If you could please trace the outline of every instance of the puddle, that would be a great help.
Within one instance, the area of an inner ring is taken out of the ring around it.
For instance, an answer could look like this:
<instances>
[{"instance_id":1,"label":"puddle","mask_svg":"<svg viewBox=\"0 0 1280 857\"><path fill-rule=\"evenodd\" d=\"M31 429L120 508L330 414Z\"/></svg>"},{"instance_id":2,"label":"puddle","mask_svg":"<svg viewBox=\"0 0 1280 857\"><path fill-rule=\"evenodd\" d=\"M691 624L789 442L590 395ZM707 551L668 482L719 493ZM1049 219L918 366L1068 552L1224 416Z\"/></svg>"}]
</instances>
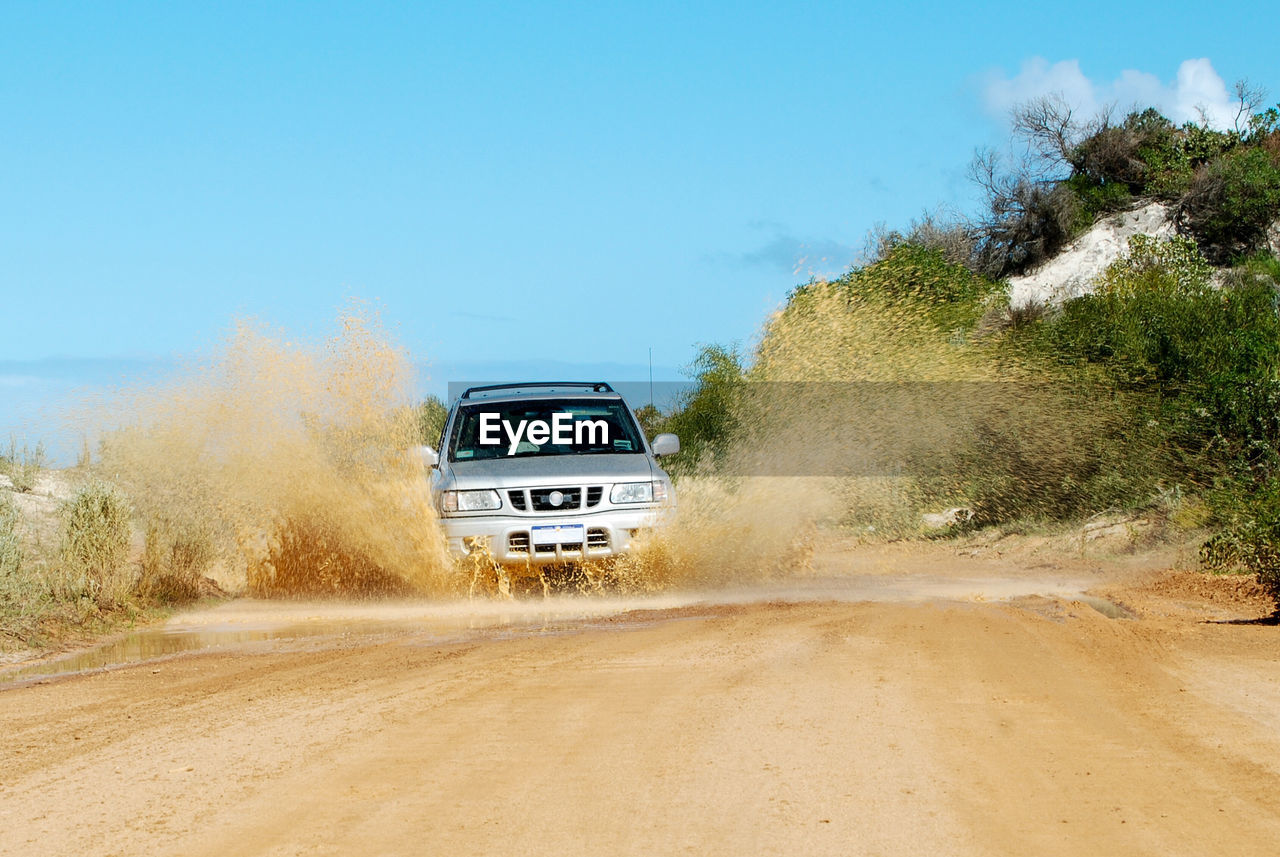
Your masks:
<instances>
[{"instance_id":1,"label":"puddle","mask_svg":"<svg viewBox=\"0 0 1280 857\"><path fill-rule=\"evenodd\" d=\"M511 601L328 603L238 600L208 610L178 614L161 627L148 628L111 639L94 648L50 658L0 667L0 689L33 681L156 661L189 653L212 652L275 652L300 648L332 648L360 640L411 638L415 645L454 642L495 633L562 633L571 626L634 611L660 611L696 605L709 606L774 601L829 601L909 603L931 601L988 602L1036 595L1079 600L1111 618L1133 618L1127 610L1106 600L1082 594L1089 581L1012 578L931 578L911 574L812 578L719 591L622 598L561 596Z\"/></svg>"},{"instance_id":2,"label":"puddle","mask_svg":"<svg viewBox=\"0 0 1280 857\"><path fill-rule=\"evenodd\" d=\"M332 647L358 640L365 641L413 636L418 641L440 644L495 631L529 632L549 627L562 630L565 622L600 618L636 609L640 601L633 599L552 598L526 602L388 603L353 604L235 601L207 611L177 615L161 627L148 628L113 638L94 648L36 661L0 667L0 688L38 680L161 660L178 655L203 652L283 651L302 646ZM691 598L655 597L642 602L650 609L661 610L689 605Z\"/></svg>"},{"instance_id":3,"label":"puddle","mask_svg":"<svg viewBox=\"0 0 1280 857\"><path fill-rule=\"evenodd\" d=\"M221 630L197 631L189 629L158 628L134 632L107 642L93 649L38 662L9 668L0 673L0 683L14 683L32 679L52 677L91 671L111 666L157 660L173 655L210 649L232 649L258 642L296 638L301 635L292 630ZM317 628L316 633L325 633Z\"/></svg>"}]
</instances>

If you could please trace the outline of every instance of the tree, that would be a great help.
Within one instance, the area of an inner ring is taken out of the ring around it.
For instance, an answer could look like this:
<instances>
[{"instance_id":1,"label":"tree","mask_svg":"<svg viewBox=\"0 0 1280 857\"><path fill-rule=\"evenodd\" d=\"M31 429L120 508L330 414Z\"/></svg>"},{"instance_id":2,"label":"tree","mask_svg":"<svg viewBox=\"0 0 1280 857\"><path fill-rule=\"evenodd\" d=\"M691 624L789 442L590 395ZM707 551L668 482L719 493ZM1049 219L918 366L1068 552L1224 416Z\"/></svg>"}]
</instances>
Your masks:
<instances>
[{"instance_id":1,"label":"tree","mask_svg":"<svg viewBox=\"0 0 1280 857\"><path fill-rule=\"evenodd\" d=\"M433 395L428 395L417 407L417 418L420 442L426 445L437 447L442 446L441 437L448 412L446 404L439 398Z\"/></svg>"}]
</instances>

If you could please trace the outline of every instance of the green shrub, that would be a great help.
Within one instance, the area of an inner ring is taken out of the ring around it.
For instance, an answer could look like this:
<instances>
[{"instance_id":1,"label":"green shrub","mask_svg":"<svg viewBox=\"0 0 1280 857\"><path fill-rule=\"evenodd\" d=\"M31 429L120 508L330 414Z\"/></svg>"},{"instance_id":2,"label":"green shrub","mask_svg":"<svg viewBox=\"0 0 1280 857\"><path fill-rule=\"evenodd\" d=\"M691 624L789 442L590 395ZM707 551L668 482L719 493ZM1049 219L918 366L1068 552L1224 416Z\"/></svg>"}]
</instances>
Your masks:
<instances>
[{"instance_id":1,"label":"green shrub","mask_svg":"<svg viewBox=\"0 0 1280 857\"><path fill-rule=\"evenodd\" d=\"M1097 293L1070 301L1038 331L1030 346L1052 355L1059 363L1079 366L1087 363L1104 369L1108 377L1127 386L1157 383L1175 391L1215 383L1243 383L1266 378L1280 355L1280 339L1270 287L1255 284L1220 290L1210 287L1211 270L1189 240L1175 238L1168 242L1137 235L1130 242L1131 254L1110 266L1100 279Z\"/></svg>"},{"instance_id":2,"label":"green shrub","mask_svg":"<svg viewBox=\"0 0 1280 857\"><path fill-rule=\"evenodd\" d=\"M1128 185L1119 181L1112 181L1101 183L1085 175L1076 175L1067 180L1066 184L1075 194L1079 200L1074 227L1077 232L1090 228L1099 216L1124 209L1131 203L1133 198Z\"/></svg>"},{"instance_id":3,"label":"green shrub","mask_svg":"<svg viewBox=\"0 0 1280 857\"><path fill-rule=\"evenodd\" d=\"M10 497L6 494L0 496L0 650L11 640L21 645L35 645L40 639L40 628L43 620L54 606L47 580L39 568L39 559L33 557L25 550L19 532L19 513Z\"/></svg>"},{"instance_id":4,"label":"green shrub","mask_svg":"<svg viewBox=\"0 0 1280 857\"><path fill-rule=\"evenodd\" d=\"M1201 548L1201 561L1207 568L1224 570L1240 567L1255 574L1259 582L1274 600L1280 613L1280 480L1272 479L1256 490L1249 492L1235 491L1226 502L1234 513L1234 517L1222 531L1209 539ZM1220 503L1228 495L1218 494Z\"/></svg>"},{"instance_id":5,"label":"green shrub","mask_svg":"<svg viewBox=\"0 0 1280 857\"><path fill-rule=\"evenodd\" d=\"M665 417L657 407L649 402L635 409L634 413L646 437L651 440L659 433L664 432Z\"/></svg>"},{"instance_id":6,"label":"green shrub","mask_svg":"<svg viewBox=\"0 0 1280 857\"><path fill-rule=\"evenodd\" d=\"M1268 228L1280 215L1280 157L1261 147L1244 147L1220 156L1198 172L1178 206L1178 216L1182 225L1195 237L1206 258L1220 264L1261 248Z\"/></svg>"},{"instance_id":7,"label":"green shrub","mask_svg":"<svg viewBox=\"0 0 1280 857\"><path fill-rule=\"evenodd\" d=\"M958 265L970 266L974 261L976 237L970 225L960 220L950 219L941 214L927 213L912 221L905 231L890 230L880 225L872 231L863 254L869 265L885 259L896 248L902 245L911 245L939 253L945 261Z\"/></svg>"},{"instance_id":8,"label":"green shrub","mask_svg":"<svg viewBox=\"0 0 1280 857\"><path fill-rule=\"evenodd\" d=\"M1096 292L1110 295L1123 294L1135 295L1160 291L1190 296L1204 294L1211 284L1213 269L1193 241L1179 237L1162 239L1140 233L1128 239L1129 253L1113 262L1100 277L1096 285Z\"/></svg>"},{"instance_id":9,"label":"green shrub","mask_svg":"<svg viewBox=\"0 0 1280 857\"><path fill-rule=\"evenodd\" d=\"M1140 236L1131 240L1131 254L1108 268L1100 278L1095 293L1066 302L1058 311L1006 331L1003 351L1016 363L1046 372L1062 392L1061 402L1045 404L1044 414L1059 422L1059 431L1041 439L1026 430L1027 421L992 418L958 460L966 495L972 499L980 517L1011 520L1025 515L1068 518L1114 506L1142 506L1160 485L1207 489L1231 478L1241 491L1279 471L1276 450L1280 448L1280 332L1272 281L1263 275L1239 276L1223 290L1210 286L1211 269L1189 239L1161 240ZM1251 262L1253 270L1268 271L1270 262L1260 258Z\"/></svg>"},{"instance_id":10,"label":"green shrub","mask_svg":"<svg viewBox=\"0 0 1280 857\"><path fill-rule=\"evenodd\" d=\"M448 412L448 407L441 399L433 395L428 395L417 407L417 420L420 442L435 448L441 446L441 437Z\"/></svg>"},{"instance_id":11,"label":"green shrub","mask_svg":"<svg viewBox=\"0 0 1280 857\"><path fill-rule=\"evenodd\" d=\"M96 480L83 487L62 506L63 528L61 556L62 564L61 596L72 599L86 597L105 608L120 606L125 602L132 587L132 575L128 566L131 530L130 525L131 508L125 496L114 487Z\"/></svg>"},{"instance_id":12,"label":"green shrub","mask_svg":"<svg viewBox=\"0 0 1280 857\"><path fill-rule=\"evenodd\" d=\"M1247 288L1251 286L1269 288L1277 295L1277 303L1280 304L1280 261L1267 250L1244 257L1234 268L1224 272L1224 281L1231 288Z\"/></svg>"},{"instance_id":13,"label":"green shrub","mask_svg":"<svg viewBox=\"0 0 1280 857\"><path fill-rule=\"evenodd\" d=\"M735 350L716 345L702 346L690 368L694 378L694 386L682 399L671 416L652 425L650 430L676 433L682 442L680 452L663 460L663 466L674 476L691 473L700 467L713 466L715 461L728 450L738 426L738 412L744 380L743 358Z\"/></svg>"},{"instance_id":14,"label":"green shrub","mask_svg":"<svg viewBox=\"0 0 1280 857\"><path fill-rule=\"evenodd\" d=\"M973 510L970 526L985 526L1023 520L1072 520L1107 508L1140 506L1149 500L1169 464L1160 459L1163 453L1159 431L1138 414L1137 402L1098 402L1102 387L1082 385L1072 390L1032 390L1018 403L995 403L941 464L943 470L923 479L927 494L940 498L961 496Z\"/></svg>"},{"instance_id":15,"label":"green shrub","mask_svg":"<svg viewBox=\"0 0 1280 857\"><path fill-rule=\"evenodd\" d=\"M1176 128L1161 116L1158 121L1149 115L1156 111L1149 110L1142 114L1147 130L1138 153L1148 168L1141 192L1171 200L1179 199L1191 185L1198 170L1206 164L1237 147L1241 141L1238 133L1219 131L1192 123ZM1161 128L1160 119L1167 125Z\"/></svg>"},{"instance_id":16,"label":"green shrub","mask_svg":"<svg viewBox=\"0 0 1280 857\"><path fill-rule=\"evenodd\" d=\"M896 306L920 320L929 322L942 331L971 328L984 316L990 299L1003 293L1003 287L998 283L976 273L961 264L949 262L941 251L906 243L893 247L879 262L853 271L834 281L835 285L855 295Z\"/></svg>"},{"instance_id":17,"label":"green shrub","mask_svg":"<svg viewBox=\"0 0 1280 857\"><path fill-rule=\"evenodd\" d=\"M995 283L970 271L964 266L947 261L942 252L911 243L903 243L892 248L882 260L850 273L836 281L852 291L864 294L880 295L893 300L907 300L927 304L955 305L983 299L997 287Z\"/></svg>"}]
</instances>

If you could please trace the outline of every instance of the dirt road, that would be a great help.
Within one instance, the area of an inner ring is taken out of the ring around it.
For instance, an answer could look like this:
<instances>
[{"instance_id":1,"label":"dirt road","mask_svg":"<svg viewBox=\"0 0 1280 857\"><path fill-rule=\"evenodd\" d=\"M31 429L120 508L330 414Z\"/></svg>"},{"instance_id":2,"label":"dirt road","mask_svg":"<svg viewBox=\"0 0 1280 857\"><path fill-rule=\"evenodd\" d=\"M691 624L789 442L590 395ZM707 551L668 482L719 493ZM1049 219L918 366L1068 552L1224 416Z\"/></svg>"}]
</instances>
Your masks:
<instances>
[{"instance_id":1,"label":"dirt road","mask_svg":"<svg viewBox=\"0 0 1280 857\"><path fill-rule=\"evenodd\" d=\"M1280 852L1280 664L1277 628L1199 623L1187 611L1117 620L1061 595L991 604L973 600L761 602L675 608L473 634L450 642L409 630L391 635L333 637L289 649L191 655L0 691L0 854L886 854L1259 854Z\"/></svg>"}]
</instances>

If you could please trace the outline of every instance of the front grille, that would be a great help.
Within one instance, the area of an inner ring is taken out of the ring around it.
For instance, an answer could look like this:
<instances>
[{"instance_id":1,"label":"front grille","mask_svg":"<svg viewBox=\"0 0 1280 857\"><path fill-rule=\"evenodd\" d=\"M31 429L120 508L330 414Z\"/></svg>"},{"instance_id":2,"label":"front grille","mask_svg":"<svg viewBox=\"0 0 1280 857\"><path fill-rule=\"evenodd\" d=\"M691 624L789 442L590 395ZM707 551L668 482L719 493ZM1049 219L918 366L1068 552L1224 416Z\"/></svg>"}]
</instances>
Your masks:
<instances>
[{"instance_id":1,"label":"front grille","mask_svg":"<svg viewBox=\"0 0 1280 857\"><path fill-rule=\"evenodd\" d=\"M507 542L508 553L529 555L531 551L530 537L528 532L516 532L509 534ZM589 528L586 533L586 547L587 552L609 548L609 538L606 528ZM577 554L583 552L584 546L582 542L570 542L559 545L562 554ZM532 555L556 555L556 544L548 545L532 545Z\"/></svg>"},{"instance_id":2,"label":"front grille","mask_svg":"<svg viewBox=\"0 0 1280 857\"><path fill-rule=\"evenodd\" d=\"M527 510L527 502L524 490L513 489L508 491L508 496L513 507L521 512Z\"/></svg>"},{"instance_id":3,"label":"front grille","mask_svg":"<svg viewBox=\"0 0 1280 857\"><path fill-rule=\"evenodd\" d=\"M563 554L579 553L582 551L582 542L567 542L558 546ZM555 555L558 547L552 543L547 545L534 545L534 553L537 555Z\"/></svg>"},{"instance_id":4,"label":"front grille","mask_svg":"<svg viewBox=\"0 0 1280 857\"><path fill-rule=\"evenodd\" d=\"M577 487L569 488L545 488L530 489L529 493L534 511L541 512L552 512L581 509L582 489ZM558 505L553 505L550 500L552 492L558 492L563 495L562 502Z\"/></svg>"},{"instance_id":5,"label":"front grille","mask_svg":"<svg viewBox=\"0 0 1280 857\"><path fill-rule=\"evenodd\" d=\"M586 489L586 507L593 507L599 504L602 498L603 486L593 486Z\"/></svg>"}]
</instances>

